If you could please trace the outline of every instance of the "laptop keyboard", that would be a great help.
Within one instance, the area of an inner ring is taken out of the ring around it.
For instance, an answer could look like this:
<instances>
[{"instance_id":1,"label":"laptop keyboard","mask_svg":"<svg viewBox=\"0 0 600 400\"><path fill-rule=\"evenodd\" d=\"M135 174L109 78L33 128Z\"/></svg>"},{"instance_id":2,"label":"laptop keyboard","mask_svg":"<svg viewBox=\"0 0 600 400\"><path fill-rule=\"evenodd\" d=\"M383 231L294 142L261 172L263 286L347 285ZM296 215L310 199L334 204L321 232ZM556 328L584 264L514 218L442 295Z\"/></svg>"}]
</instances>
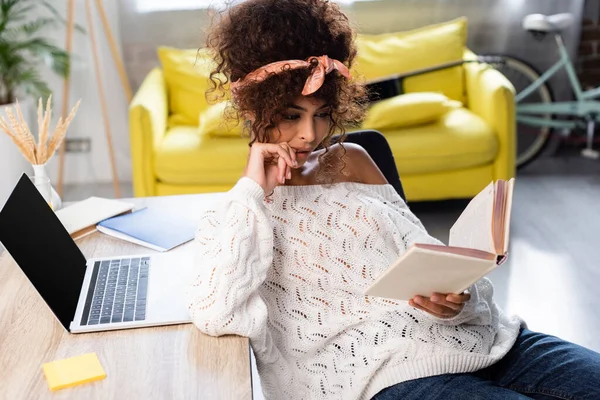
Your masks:
<instances>
[{"instance_id":1,"label":"laptop keyboard","mask_svg":"<svg viewBox=\"0 0 600 400\"><path fill-rule=\"evenodd\" d=\"M92 325L146 320L147 291L150 261L149 256L141 258L128 258L98 261L94 263L92 276L80 325Z\"/></svg>"}]
</instances>

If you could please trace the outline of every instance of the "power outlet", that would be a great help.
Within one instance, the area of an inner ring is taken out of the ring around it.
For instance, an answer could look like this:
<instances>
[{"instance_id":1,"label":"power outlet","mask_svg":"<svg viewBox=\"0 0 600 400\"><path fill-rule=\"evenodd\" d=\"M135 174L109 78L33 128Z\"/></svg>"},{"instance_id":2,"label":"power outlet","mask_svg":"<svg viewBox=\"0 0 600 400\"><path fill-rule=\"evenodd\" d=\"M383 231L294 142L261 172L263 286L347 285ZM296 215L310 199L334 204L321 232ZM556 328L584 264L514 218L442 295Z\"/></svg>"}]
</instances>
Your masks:
<instances>
[{"instance_id":1,"label":"power outlet","mask_svg":"<svg viewBox=\"0 0 600 400\"><path fill-rule=\"evenodd\" d=\"M91 138L67 138L65 144L65 148L66 152L73 153L89 153L91 150Z\"/></svg>"}]
</instances>

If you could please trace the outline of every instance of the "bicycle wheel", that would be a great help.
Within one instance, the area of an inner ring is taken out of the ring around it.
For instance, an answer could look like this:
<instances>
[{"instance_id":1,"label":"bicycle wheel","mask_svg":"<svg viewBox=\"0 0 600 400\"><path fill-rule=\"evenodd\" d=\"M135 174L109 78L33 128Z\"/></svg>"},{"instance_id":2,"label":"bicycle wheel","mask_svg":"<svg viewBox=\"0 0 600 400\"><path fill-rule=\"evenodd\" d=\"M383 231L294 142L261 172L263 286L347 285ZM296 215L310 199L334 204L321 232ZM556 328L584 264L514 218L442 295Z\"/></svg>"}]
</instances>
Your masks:
<instances>
[{"instance_id":1,"label":"bicycle wheel","mask_svg":"<svg viewBox=\"0 0 600 400\"><path fill-rule=\"evenodd\" d=\"M548 127L539 127L517 121L517 156L516 165L518 169L522 168L536 159L543 151L546 147L551 136L552 128ZM533 67L527 63L515 57L504 55L484 55L483 59L504 75L511 83L514 87L517 94L521 92L540 77L540 73ZM520 100L517 106L517 110L519 105L535 103L544 103L548 104L553 102L553 96L550 88L545 82L526 97ZM534 117L548 120L552 120L552 114L536 115ZM488 56L490 61L486 60Z\"/></svg>"}]
</instances>

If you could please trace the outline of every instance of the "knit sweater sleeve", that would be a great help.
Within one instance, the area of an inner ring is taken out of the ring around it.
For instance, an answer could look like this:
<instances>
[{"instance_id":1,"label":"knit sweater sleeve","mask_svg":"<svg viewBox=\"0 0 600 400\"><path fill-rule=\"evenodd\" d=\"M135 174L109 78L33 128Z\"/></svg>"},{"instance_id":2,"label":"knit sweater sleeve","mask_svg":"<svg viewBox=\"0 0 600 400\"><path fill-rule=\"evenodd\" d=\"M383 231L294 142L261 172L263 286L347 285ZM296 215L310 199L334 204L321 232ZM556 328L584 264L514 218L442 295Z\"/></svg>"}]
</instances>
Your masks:
<instances>
[{"instance_id":1,"label":"knit sweater sleeve","mask_svg":"<svg viewBox=\"0 0 600 400\"><path fill-rule=\"evenodd\" d=\"M493 311L495 308L493 305L493 286L491 282L488 278L482 278L465 290L470 293L471 297L459 314L451 318L439 318L429 313L419 310L416 311L424 316L424 317L437 323L454 326L463 324L480 325L486 325L490 324L495 316ZM396 211L405 216L401 224L405 230L410 230L410 234L404 234L407 239L406 243L406 249L415 243L443 245L443 242L429 234L424 226L417 216L411 211L404 201L391 192L392 207L396 208Z\"/></svg>"},{"instance_id":2,"label":"knit sweater sleeve","mask_svg":"<svg viewBox=\"0 0 600 400\"><path fill-rule=\"evenodd\" d=\"M186 295L192 322L203 332L212 336L232 334L265 340L267 308L258 291L265 279L273 257L273 236L271 224L263 202L264 192L258 183L245 177L240 179L234 187L220 198L217 205L203 214L195 238L195 277L187 289Z\"/></svg>"}]
</instances>

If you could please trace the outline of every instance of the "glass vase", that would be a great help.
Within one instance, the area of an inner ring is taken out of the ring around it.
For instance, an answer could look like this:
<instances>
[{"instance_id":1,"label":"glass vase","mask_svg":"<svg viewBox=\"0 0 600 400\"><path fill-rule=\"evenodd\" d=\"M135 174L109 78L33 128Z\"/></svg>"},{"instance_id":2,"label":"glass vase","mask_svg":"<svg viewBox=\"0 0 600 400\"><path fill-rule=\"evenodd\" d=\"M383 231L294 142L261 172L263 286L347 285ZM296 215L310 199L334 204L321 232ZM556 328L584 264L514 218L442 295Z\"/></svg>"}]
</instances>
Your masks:
<instances>
[{"instance_id":1,"label":"glass vase","mask_svg":"<svg viewBox=\"0 0 600 400\"><path fill-rule=\"evenodd\" d=\"M50 196L50 205L54 211L59 210L62 206L62 201L60 197L52 185L46 171L45 164L40 164L36 165L32 165L34 173L34 177L40 178L40 181L47 180L49 184Z\"/></svg>"}]
</instances>

